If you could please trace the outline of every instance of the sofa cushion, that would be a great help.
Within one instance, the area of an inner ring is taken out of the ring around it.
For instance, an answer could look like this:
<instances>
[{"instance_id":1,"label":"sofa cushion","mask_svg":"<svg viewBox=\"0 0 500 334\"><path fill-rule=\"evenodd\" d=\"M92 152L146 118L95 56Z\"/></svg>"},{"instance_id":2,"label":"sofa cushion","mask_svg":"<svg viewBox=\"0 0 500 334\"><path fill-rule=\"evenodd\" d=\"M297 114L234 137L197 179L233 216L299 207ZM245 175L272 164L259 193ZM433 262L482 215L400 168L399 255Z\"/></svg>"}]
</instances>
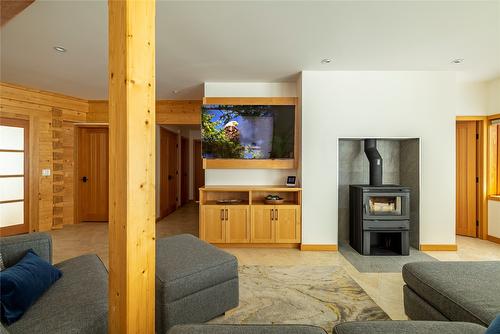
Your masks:
<instances>
[{"instance_id":1,"label":"sofa cushion","mask_svg":"<svg viewBox=\"0 0 500 334\"><path fill-rule=\"evenodd\" d=\"M157 241L156 264L156 280L157 294L162 295L162 302L171 302L192 294L238 277L236 257L213 246L191 235L185 234L161 239Z\"/></svg>"},{"instance_id":2,"label":"sofa cushion","mask_svg":"<svg viewBox=\"0 0 500 334\"><path fill-rule=\"evenodd\" d=\"M482 326L476 324L457 322L420 321L364 321L362 322L347 322L335 326L333 333L336 334L418 334L475 334L484 334L486 329Z\"/></svg>"},{"instance_id":3,"label":"sofa cushion","mask_svg":"<svg viewBox=\"0 0 500 334\"><path fill-rule=\"evenodd\" d=\"M107 333L107 324L108 274L105 267L96 255L85 255L59 263L55 266L62 271L63 276L27 311L21 319L7 328L10 333L49 333L53 334L72 333L84 334L89 333Z\"/></svg>"},{"instance_id":4,"label":"sofa cushion","mask_svg":"<svg viewBox=\"0 0 500 334\"><path fill-rule=\"evenodd\" d=\"M29 308L34 303L60 278L62 274L60 270L36 255L34 251L30 249L24 257L16 264L8 268L0 273L1 316L3 322L9 325L18 320Z\"/></svg>"},{"instance_id":5,"label":"sofa cushion","mask_svg":"<svg viewBox=\"0 0 500 334\"><path fill-rule=\"evenodd\" d=\"M409 288L450 320L457 321L473 322L487 327L500 311L500 261L491 261L489 262L422 262L406 264L403 268L403 278Z\"/></svg>"},{"instance_id":6,"label":"sofa cushion","mask_svg":"<svg viewBox=\"0 0 500 334\"><path fill-rule=\"evenodd\" d=\"M326 331L319 327L307 325L214 325L201 324L203 325L180 325L172 327L167 334L243 334L326 334Z\"/></svg>"},{"instance_id":7,"label":"sofa cushion","mask_svg":"<svg viewBox=\"0 0 500 334\"><path fill-rule=\"evenodd\" d=\"M26 234L0 238L0 249L5 267L7 268L19 262L26 254L29 249L33 249L38 256L50 263L52 263L52 241L50 235L43 233L29 233L31 234Z\"/></svg>"}]
</instances>

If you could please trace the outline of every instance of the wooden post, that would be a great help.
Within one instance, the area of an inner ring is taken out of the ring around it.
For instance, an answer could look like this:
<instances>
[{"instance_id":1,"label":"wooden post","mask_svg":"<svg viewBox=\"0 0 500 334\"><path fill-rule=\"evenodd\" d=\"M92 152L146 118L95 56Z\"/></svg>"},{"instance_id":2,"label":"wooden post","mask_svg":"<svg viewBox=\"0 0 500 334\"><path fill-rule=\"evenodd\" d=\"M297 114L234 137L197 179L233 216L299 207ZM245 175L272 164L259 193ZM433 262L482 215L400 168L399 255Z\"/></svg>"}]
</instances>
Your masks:
<instances>
[{"instance_id":1,"label":"wooden post","mask_svg":"<svg viewBox=\"0 0 500 334\"><path fill-rule=\"evenodd\" d=\"M109 0L109 130L110 186L109 247L109 332L118 334L131 333L154 334L155 290L155 43L155 0Z\"/></svg>"}]
</instances>

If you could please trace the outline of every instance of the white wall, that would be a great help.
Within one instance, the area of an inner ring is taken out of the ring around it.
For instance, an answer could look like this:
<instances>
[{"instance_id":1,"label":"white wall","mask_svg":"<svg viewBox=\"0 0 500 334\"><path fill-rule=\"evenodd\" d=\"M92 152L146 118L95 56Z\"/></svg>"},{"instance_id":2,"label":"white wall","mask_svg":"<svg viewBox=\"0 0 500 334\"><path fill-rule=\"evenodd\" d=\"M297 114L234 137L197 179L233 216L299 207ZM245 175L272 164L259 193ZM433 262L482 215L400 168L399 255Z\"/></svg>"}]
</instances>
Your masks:
<instances>
[{"instance_id":1,"label":"white wall","mask_svg":"<svg viewBox=\"0 0 500 334\"><path fill-rule=\"evenodd\" d=\"M488 91L487 86L487 82L457 82L457 101L456 116L478 116L487 115L488 112L487 107L487 95Z\"/></svg>"},{"instance_id":2,"label":"white wall","mask_svg":"<svg viewBox=\"0 0 500 334\"><path fill-rule=\"evenodd\" d=\"M496 78L496 79L492 80L487 83L487 103L486 101L488 115L499 114L500 114L500 77Z\"/></svg>"},{"instance_id":3,"label":"white wall","mask_svg":"<svg viewBox=\"0 0 500 334\"><path fill-rule=\"evenodd\" d=\"M420 239L422 244L455 244L455 148L456 84L455 75L449 72L328 72L304 71L302 75L302 174L303 200L303 244L337 244L338 221L337 142L339 138L350 137L410 137L421 138L421 200Z\"/></svg>"},{"instance_id":4,"label":"white wall","mask_svg":"<svg viewBox=\"0 0 500 334\"><path fill-rule=\"evenodd\" d=\"M500 202L498 201L492 201L490 200L488 204L488 235L493 236L497 238L500 238Z\"/></svg>"},{"instance_id":5,"label":"white wall","mask_svg":"<svg viewBox=\"0 0 500 334\"><path fill-rule=\"evenodd\" d=\"M297 175L296 169L290 170L258 169L207 169L205 172L205 185L285 185L287 175ZM219 83L207 82L204 87L205 91L205 97L297 97L297 87L295 82L275 83Z\"/></svg>"}]
</instances>

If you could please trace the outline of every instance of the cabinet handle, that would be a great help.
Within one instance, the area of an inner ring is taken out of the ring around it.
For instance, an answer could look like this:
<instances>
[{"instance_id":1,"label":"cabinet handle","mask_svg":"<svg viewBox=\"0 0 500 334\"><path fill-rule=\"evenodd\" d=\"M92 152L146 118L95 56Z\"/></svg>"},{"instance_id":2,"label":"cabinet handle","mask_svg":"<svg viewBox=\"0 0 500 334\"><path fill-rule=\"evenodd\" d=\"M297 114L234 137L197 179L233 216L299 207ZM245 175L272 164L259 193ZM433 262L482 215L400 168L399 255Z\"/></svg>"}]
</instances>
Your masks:
<instances>
[{"instance_id":1,"label":"cabinet handle","mask_svg":"<svg viewBox=\"0 0 500 334\"><path fill-rule=\"evenodd\" d=\"M220 218L222 220L224 220L224 209L221 209L221 213Z\"/></svg>"},{"instance_id":2,"label":"cabinet handle","mask_svg":"<svg viewBox=\"0 0 500 334\"><path fill-rule=\"evenodd\" d=\"M278 220L278 209L275 209L275 219Z\"/></svg>"},{"instance_id":3,"label":"cabinet handle","mask_svg":"<svg viewBox=\"0 0 500 334\"><path fill-rule=\"evenodd\" d=\"M228 209L225 209L225 219L227 222L228 218Z\"/></svg>"},{"instance_id":4,"label":"cabinet handle","mask_svg":"<svg viewBox=\"0 0 500 334\"><path fill-rule=\"evenodd\" d=\"M271 221L274 220L274 209L271 209L270 214L271 217Z\"/></svg>"}]
</instances>

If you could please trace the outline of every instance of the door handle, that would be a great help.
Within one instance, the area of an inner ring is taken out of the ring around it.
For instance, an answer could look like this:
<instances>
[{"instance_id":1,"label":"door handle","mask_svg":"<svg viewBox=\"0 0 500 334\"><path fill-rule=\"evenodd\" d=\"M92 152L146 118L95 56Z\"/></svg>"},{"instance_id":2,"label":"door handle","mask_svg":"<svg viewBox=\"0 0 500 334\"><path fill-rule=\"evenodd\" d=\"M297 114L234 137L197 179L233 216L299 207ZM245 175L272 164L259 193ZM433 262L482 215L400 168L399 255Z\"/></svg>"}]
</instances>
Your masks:
<instances>
[{"instance_id":1,"label":"door handle","mask_svg":"<svg viewBox=\"0 0 500 334\"><path fill-rule=\"evenodd\" d=\"M228 209L225 209L225 219L227 222L228 218Z\"/></svg>"},{"instance_id":2,"label":"door handle","mask_svg":"<svg viewBox=\"0 0 500 334\"><path fill-rule=\"evenodd\" d=\"M271 220L274 220L274 209L271 209L270 213L271 217Z\"/></svg>"},{"instance_id":3,"label":"door handle","mask_svg":"<svg viewBox=\"0 0 500 334\"><path fill-rule=\"evenodd\" d=\"M278 220L278 211L279 210L275 209L275 220Z\"/></svg>"},{"instance_id":4,"label":"door handle","mask_svg":"<svg viewBox=\"0 0 500 334\"><path fill-rule=\"evenodd\" d=\"M224 219L224 209L221 209L220 219L223 221Z\"/></svg>"},{"instance_id":5,"label":"door handle","mask_svg":"<svg viewBox=\"0 0 500 334\"><path fill-rule=\"evenodd\" d=\"M89 180L88 179L86 176L83 176L81 180L85 183Z\"/></svg>"}]
</instances>

